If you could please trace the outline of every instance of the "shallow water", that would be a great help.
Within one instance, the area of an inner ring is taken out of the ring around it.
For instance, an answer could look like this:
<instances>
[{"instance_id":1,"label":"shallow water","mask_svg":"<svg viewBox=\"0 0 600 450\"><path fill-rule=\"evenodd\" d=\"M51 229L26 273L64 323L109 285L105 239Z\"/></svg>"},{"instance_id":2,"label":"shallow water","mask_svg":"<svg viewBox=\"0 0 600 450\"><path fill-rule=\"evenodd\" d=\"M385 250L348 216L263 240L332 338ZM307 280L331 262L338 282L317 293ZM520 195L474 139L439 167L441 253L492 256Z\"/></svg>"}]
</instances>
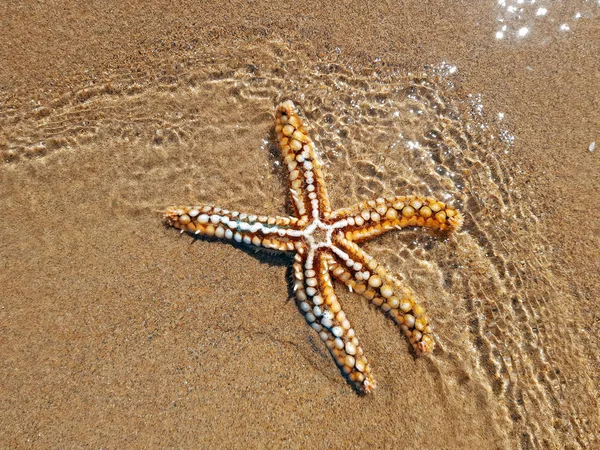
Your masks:
<instances>
[{"instance_id":1,"label":"shallow water","mask_svg":"<svg viewBox=\"0 0 600 450\"><path fill-rule=\"evenodd\" d=\"M215 427L237 404L218 397L225 381L239 387L239 377L278 377L276 388L302 403L298 388L313 387L325 400L316 406L337 416L347 408L372 427L403 429L412 424L412 433L390 433L384 442L366 435L364 443L390 445L426 443L440 445L431 431L454 425L454 444L510 448L588 448L595 445L597 416L588 409L594 402L594 376L585 370L594 350L579 310L573 306L577 295L557 272L535 200L529 197L522 171L505 160L513 145L513 132L474 94L460 88L461 69L443 62L410 72L380 59L357 61L335 52L314 60L312 50L265 38L236 48L211 47L202 51L179 52L177 62L157 56L146 73L115 70L40 99L7 106L1 119L2 209L28 229L26 238L10 224L3 224L3 283L15 292L4 305L5 348L12 347L2 374L17 394L8 403L47 433L37 441L46 444L60 435L43 429L52 419L38 412L42 408L64 410L71 401L93 404L91 418L105 418L99 404L106 401L123 414L145 417L130 394L169 359L168 344L148 344L154 339L182 339L180 331L198 329L177 356L187 388L177 391L182 404L190 395L207 407L201 420ZM464 230L447 236L413 229L385 235L362 246L407 281L423 300L436 329L437 349L431 357L415 360L390 322L358 297L338 288L341 301L362 339L379 384L375 400L358 398L332 368L333 364L286 297L285 259L254 258L226 244L202 241L194 245L161 226L158 211L172 204L207 203L247 212L289 213L285 176L274 141L272 117L276 103L290 97L302 108L314 132L334 208L379 196L410 194L432 195L463 210ZM268 423L281 435L292 412L280 405ZM254 365L252 345L272 348L261 362L273 365L268 371ZM291 376L284 360L299 352L305 372ZM13 444L33 432L12 424ZM79 341L78 361L68 360L70 340ZM42 395L33 398L25 386L38 379ZM34 269L28 284L18 286L15 275ZM311 425L316 419L304 409L294 413ZM191 368L200 356L207 368L202 374ZM33 374L14 376L34 365L27 358L38 359ZM318 385L294 386L304 375ZM353 420L341 421L340 432L352 429ZM256 395L255 386L243 384L245 395ZM262 389L261 404L269 405L268 391ZM217 299L242 297L242 305ZM91 386L77 370L96 378ZM268 295L258 287L274 285ZM222 400L231 410L217 408ZM207 436L196 442L213 443Z\"/></svg>"}]
</instances>

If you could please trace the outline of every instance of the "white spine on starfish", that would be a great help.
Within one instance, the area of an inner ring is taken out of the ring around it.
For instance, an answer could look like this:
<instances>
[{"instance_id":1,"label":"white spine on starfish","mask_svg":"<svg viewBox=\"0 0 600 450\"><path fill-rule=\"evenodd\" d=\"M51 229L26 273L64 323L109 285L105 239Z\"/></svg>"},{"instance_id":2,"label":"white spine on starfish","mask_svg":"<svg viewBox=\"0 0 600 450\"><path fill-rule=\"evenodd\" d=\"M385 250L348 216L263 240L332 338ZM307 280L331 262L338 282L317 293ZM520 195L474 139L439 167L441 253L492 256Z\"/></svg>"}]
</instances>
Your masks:
<instances>
[{"instance_id":1,"label":"white spine on starfish","mask_svg":"<svg viewBox=\"0 0 600 450\"><path fill-rule=\"evenodd\" d=\"M209 215L205 214L198 215L198 210L191 210L195 213L189 216L192 217L197 217L198 223L203 224L211 223L215 225L221 223L226 226L235 231L247 231L251 233L260 233L265 234L276 233L283 237L284 236L299 237L305 236L305 234L302 230L288 229L275 226L266 226L259 222L255 221L259 218L255 215L239 214L239 219L235 220L231 220L229 217L216 214ZM226 237L231 234L226 233Z\"/></svg>"},{"instance_id":2,"label":"white spine on starfish","mask_svg":"<svg viewBox=\"0 0 600 450\"><path fill-rule=\"evenodd\" d=\"M338 255L342 260L346 261L346 262L350 260L350 258L348 254L334 245L331 245L330 247L332 251Z\"/></svg>"},{"instance_id":3,"label":"white spine on starfish","mask_svg":"<svg viewBox=\"0 0 600 450\"><path fill-rule=\"evenodd\" d=\"M341 220L340 220L331 225L331 228L334 229L343 228L349 225L349 221L347 219L343 219ZM354 225L353 223L350 225Z\"/></svg>"},{"instance_id":4,"label":"white spine on starfish","mask_svg":"<svg viewBox=\"0 0 600 450\"><path fill-rule=\"evenodd\" d=\"M310 249L308 254L304 265L306 269L312 270L314 266L314 259L315 253L314 249Z\"/></svg>"}]
</instances>

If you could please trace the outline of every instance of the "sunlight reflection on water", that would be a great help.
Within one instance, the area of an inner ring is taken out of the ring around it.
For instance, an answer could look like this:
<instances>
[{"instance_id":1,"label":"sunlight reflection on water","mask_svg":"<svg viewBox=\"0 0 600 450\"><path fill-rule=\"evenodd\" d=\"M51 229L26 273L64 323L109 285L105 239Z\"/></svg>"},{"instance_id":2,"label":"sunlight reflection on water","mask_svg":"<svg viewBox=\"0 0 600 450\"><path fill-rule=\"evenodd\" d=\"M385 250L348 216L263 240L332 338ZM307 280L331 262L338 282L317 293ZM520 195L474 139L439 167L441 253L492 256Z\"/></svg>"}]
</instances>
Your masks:
<instances>
[{"instance_id":1,"label":"sunlight reflection on water","mask_svg":"<svg viewBox=\"0 0 600 450\"><path fill-rule=\"evenodd\" d=\"M541 43L545 43L550 39L554 39L575 32L580 21L587 20L597 17L600 10L600 1L580 0L565 3L551 2L547 0L497 0L497 16L498 28L495 34L495 39L516 42L533 39Z\"/></svg>"}]
</instances>

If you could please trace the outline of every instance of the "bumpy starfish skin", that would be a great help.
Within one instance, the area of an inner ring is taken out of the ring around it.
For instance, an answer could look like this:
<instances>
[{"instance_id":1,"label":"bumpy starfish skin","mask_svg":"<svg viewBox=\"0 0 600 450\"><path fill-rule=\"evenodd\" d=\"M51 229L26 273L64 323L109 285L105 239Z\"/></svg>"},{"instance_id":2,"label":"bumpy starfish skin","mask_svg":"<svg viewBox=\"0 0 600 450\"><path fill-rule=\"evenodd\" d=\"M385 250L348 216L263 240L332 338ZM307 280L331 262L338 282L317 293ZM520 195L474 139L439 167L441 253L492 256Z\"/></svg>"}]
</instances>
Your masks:
<instances>
[{"instance_id":1,"label":"bumpy starfish skin","mask_svg":"<svg viewBox=\"0 0 600 450\"><path fill-rule=\"evenodd\" d=\"M323 340L341 370L359 392L369 393L375 385L371 370L355 332L342 309L334 291L331 276L345 284L352 291L362 295L390 316L404 332L417 354L432 352L434 345L433 334L423 307L418 303L412 290L356 244L390 230L416 226L442 230L457 230L462 224L462 216L457 210L434 199L415 196L402 196L372 200L332 212L321 169L321 165L306 126L298 115L293 102L287 101L279 105L276 112L275 123L278 144L289 172L290 188L295 217L260 216L230 211L211 206L170 207L165 214L167 224L192 234L209 236L281 251L295 252L293 268L295 293L298 306L307 321Z\"/></svg>"}]
</instances>

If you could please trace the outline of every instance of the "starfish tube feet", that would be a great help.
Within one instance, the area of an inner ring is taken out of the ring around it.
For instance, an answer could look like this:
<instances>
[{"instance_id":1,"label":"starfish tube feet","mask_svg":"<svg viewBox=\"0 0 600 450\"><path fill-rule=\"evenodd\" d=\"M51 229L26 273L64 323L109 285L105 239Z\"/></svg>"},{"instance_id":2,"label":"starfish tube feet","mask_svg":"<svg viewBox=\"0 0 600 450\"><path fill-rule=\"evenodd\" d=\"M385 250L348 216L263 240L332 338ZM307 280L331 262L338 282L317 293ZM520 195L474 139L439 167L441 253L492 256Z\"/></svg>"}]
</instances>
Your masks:
<instances>
[{"instance_id":1,"label":"starfish tube feet","mask_svg":"<svg viewBox=\"0 0 600 450\"><path fill-rule=\"evenodd\" d=\"M300 117L293 102L288 100L280 104L277 109L275 119L275 129L278 145L289 173L290 190L295 211L298 217L306 219L310 216L314 218L330 215L331 207L325 186L320 162L315 153L315 145L308 134L309 130Z\"/></svg>"},{"instance_id":2,"label":"starfish tube feet","mask_svg":"<svg viewBox=\"0 0 600 450\"><path fill-rule=\"evenodd\" d=\"M295 258L294 266L295 290L298 307L311 327L319 334L341 371L347 378L353 387L360 393L368 393L376 386L370 368L355 332L342 309L333 288L325 252L310 250L306 256L298 253Z\"/></svg>"},{"instance_id":3,"label":"starfish tube feet","mask_svg":"<svg viewBox=\"0 0 600 450\"><path fill-rule=\"evenodd\" d=\"M372 238L389 230L410 227L424 227L439 230L458 230L462 226L463 218L459 211L435 199L416 196L398 196L387 198L380 198L363 202L348 208L344 208L334 211L329 218L337 221L346 220L347 224L344 228L346 238L352 241L358 242Z\"/></svg>"},{"instance_id":4,"label":"starfish tube feet","mask_svg":"<svg viewBox=\"0 0 600 450\"><path fill-rule=\"evenodd\" d=\"M302 234L300 227L303 223L294 217L268 217L230 211L211 206L171 207L163 214L167 224L190 234L219 238L280 251L293 251L295 243L299 240Z\"/></svg>"},{"instance_id":5,"label":"starfish tube feet","mask_svg":"<svg viewBox=\"0 0 600 450\"><path fill-rule=\"evenodd\" d=\"M425 310L417 301L413 291L404 283L389 273L387 269L364 251L356 244L340 236L336 239L334 255L330 263L333 276L340 281L348 286L351 291L359 293L390 316L402 330L417 354L429 353L433 351L435 345L431 326L429 325Z\"/></svg>"}]
</instances>

